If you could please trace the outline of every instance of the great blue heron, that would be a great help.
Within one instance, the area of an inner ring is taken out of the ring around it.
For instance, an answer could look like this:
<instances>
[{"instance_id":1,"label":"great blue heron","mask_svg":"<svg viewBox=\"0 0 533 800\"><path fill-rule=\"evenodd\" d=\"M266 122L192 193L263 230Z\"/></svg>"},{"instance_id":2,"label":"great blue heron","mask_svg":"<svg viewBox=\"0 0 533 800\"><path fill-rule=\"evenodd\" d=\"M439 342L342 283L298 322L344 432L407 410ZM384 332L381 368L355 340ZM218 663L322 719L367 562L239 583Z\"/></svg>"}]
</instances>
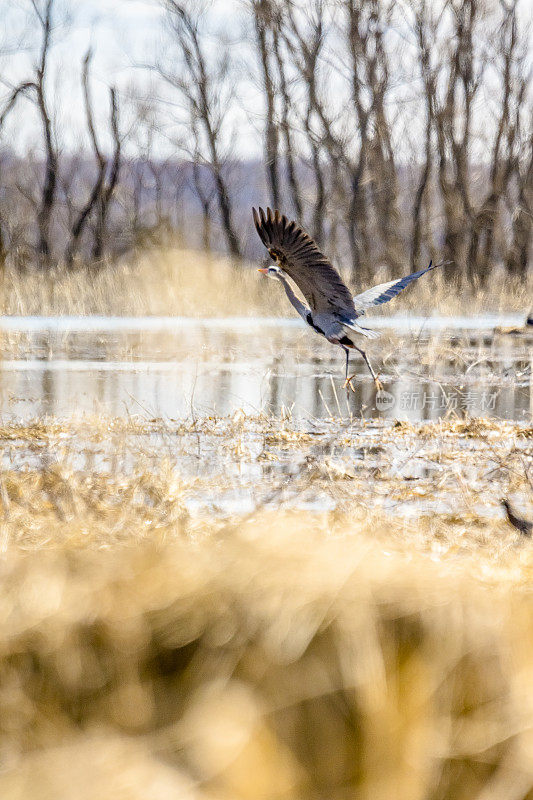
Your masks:
<instances>
[{"instance_id":1,"label":"great blue heron","mask_svg":"<svg viewBox=\"0 0 533 800\"><path fill-rule=\"evenodd\" d=\"M338 272L313 241L295 221L291 222L278 211L273 212L268 207L266 214L261 207L258 212L253 208L253 218L258 234L276 265L258 271L281 282L289 301L306 323L331 343L339 346L344 350L346 358L345 385L354 390L351 382L356 375L348 376L350 348L357 350L363 358L370 371L377 388L382 390L382 386L364 351L352 341L355 333L368 338L377 338L379 334L360 325L358 320L368 308L387 302L393 298L410 283L441 264L435 265L431 262L427 268L399 279L380 284L353 297ZM309 303L309 308L296 297L286 277L291 278Z\"/></svg>"}]
</instances>

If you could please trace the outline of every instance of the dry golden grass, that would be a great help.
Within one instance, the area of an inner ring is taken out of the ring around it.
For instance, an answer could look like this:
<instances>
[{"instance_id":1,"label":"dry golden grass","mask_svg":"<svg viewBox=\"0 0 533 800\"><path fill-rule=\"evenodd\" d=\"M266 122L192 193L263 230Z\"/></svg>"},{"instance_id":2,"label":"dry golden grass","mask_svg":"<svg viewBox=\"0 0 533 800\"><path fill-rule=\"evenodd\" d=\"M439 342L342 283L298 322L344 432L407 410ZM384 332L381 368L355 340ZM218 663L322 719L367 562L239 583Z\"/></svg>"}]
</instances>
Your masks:
<instances>
[{"instance_id":1,"label":"dry golden grass","mask_svg":"<svg viewBox=\"0 0 533 800\"><path fill-rule=\"evenodd\" d=\"M429 425L382 425L376 443L362 421L347 427L333 421L313 433L286 420L237 415L231 419L202 419L187 425L139 419L48 421L0 427L0 441L13 452L0 477L1 614L0 661L0 796L14 800L68 800L204 798L208 800L336 799L357 797L366 800L459 800L533 797L533 596L533 547L509 527L501 514L477 514L467 495L458 494L454 512L407 517L385 513L372 494L419 491L389 469L388 453L422 447L441 454L444 471L433 491L462 464L492 467L479 498L496 509L501 486L527 497L532 427L487 421L451 420ZM262 477L262 497L249 512L229 515L190 510L189 499L207 487L214 496L235 482L228 465L289 454L302 456L300 471ZM346 447L365 442L379 457L382 474L354 464L345 470L314 446L332 440ZM218 441L219 473L187 475L183 465L189 439ZM112 470L72 467L73 458L87 446L128 451ZM307 511L297 501L308 491L327 493L335 502L329 510ZM166 457L155 462L147 444L160 435L168 445ZM264 439L259 456L247 450L252 434ZM41 461L15 469L24 453ZM283 501L288 487L294 490L292 504Z\"/></svg>"},{"instance_id":2,"label":"dry golden grass","mask_svg":"<svg viewBox=\"0 0 533 800\"><path fill-rule=\"evenodd\" d=\"M525 550L502 553L498 547L459 562L435 563L395 542L386 520L332 522L309 514L264 513L216 531L206 525L204 540L184 540L177 528L170 543L132 544L145 536L141 520L131 528L131 545L94 551L94 542L74 550L66 545L24 556L12 555L4 567L0 599L5 617L0 665L1 695L0 752L11 768L0 779L1 796L31 797L36 780L48 786L48 796L95 797L113 764L113 781L121 780L123 797L171 797L184 777L207 797L260 798L287 797L470 798L485 790L499 792L493 797L525 796L533 784L530 686L533 664L530 592L531 554ZM78 781L79 762L95 759L90 785ZM99 754L111 747L107 766ZM161 773L171 772L155 793Z\"/></svg>"},{"instance_id":3,"label":"dry golden grass","mask_svg":"<svg viewBox=\"0 0 533 800\"><path fill-rule=\"evenodd\" d=\"M139 316L146 315L221 316L238 315L289 316L292 312L280 287L258 275L252 264L233 265L228 258L190 250L169 249L148 251L128 261L91 271L82 269L70 273L59 267L48 274L4 272L1 313L11 315L57 315L62 314ZM447 315L509 311L527 312L531 304L532 282L502 280L498 274L486 288L473 291L466 289L459 291L455 285L447 285L440 273L425 277L392 304L379 310L381 314L397 313L403 309L426 314L442 313ZM375 275L375 283L389 278L381 272Z\"/></svg>"},{"instance_id":4,"label":"dry golden grass","mask_svg":"<svg viewBox=\"0 0 533 800\"><path fill-rule=\"evenodd\" d=\"M233 265L227 258L190 250L151 251L127 262L104 266L98 270L81 269L71 272L59 267L43 278L43 274L6 272L3 281L3 313L14 315L87 315L91 314L129 316L158 315L209 316L248 315L263 306L263 299L267 297L265 282L255 270Z\"/></svg>"}]
</instances>

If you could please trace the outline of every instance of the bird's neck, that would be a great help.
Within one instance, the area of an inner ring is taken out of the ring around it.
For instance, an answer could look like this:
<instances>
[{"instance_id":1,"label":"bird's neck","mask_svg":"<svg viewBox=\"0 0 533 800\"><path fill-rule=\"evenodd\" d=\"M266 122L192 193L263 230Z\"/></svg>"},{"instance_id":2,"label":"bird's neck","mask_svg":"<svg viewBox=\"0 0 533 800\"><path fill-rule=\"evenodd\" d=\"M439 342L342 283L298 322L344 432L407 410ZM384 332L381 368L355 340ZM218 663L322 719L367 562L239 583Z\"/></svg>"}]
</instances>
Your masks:
<instances>
[{"instance_id":1,"label":"bird's neck","mask_svg":"<svg viewBox=\"0 0 533 800\"><path fill-rule=\"evenodd\" d=\"M288 299L291 304L295 309L300 316L305 320L310 310L297 298L285 276L280 272L278 277L283 286Z\"/></svg>"}]
</instances>

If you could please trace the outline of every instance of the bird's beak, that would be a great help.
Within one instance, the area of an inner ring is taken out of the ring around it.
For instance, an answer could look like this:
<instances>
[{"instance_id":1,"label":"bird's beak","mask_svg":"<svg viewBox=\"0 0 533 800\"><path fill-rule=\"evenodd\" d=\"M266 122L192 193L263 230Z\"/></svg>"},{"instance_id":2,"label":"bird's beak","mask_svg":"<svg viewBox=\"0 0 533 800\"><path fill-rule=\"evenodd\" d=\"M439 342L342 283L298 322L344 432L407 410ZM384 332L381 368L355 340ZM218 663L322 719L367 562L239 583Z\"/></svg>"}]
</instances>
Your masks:
<instances>
[{"instance_id":1,"label":"bird's beak","mask_svg":"<svg viewBox=\"0 0 533 800\"><path fill-rule=\"evenodd\" d=\"M258 268L258 270L257 271L261 273L266 275L268 272L268 268Z\"/></svg>"}]
</instances>

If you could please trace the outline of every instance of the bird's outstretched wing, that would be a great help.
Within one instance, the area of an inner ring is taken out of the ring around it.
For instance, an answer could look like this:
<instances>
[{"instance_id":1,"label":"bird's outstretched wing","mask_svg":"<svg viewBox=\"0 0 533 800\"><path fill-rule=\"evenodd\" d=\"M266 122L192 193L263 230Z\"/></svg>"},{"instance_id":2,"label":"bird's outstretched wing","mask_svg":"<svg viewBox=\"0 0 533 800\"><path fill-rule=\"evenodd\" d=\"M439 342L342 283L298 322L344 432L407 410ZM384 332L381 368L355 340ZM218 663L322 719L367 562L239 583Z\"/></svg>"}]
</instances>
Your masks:
<instances>
[{"instance_id":1,"label":"bird's outstretched wing","mask_svg":"<svg viewBox=\"0 0 533 800\"><path fill-rule=\"evenodd\" d=\"M427 272L450 262L442 262L438 264L434 264L430 261L429 265L426 269L412 273L399 279L377 285L361 293L353 298L354 305L357 315L363 314L366 309L389 301L399 294L404 288Z\"/></svg>"},{"instance_id":2,"label":"bird's outstretched wing","mask_svg":"<svg viewBox=\"0 0 533 800\"><path fill-rule=\"evenodd\" d=\"M256 229L263 243L271 256L296 284L308 302L311 310L317 313L329 312L351 319L356 315L352 297L348 288L335 268L319 249L314 241L293 221L291 222L277 211L273 212L267 207L266 215L261 207L258 212L253 208L253 217Z\"/></svg>"}]
</instances>

